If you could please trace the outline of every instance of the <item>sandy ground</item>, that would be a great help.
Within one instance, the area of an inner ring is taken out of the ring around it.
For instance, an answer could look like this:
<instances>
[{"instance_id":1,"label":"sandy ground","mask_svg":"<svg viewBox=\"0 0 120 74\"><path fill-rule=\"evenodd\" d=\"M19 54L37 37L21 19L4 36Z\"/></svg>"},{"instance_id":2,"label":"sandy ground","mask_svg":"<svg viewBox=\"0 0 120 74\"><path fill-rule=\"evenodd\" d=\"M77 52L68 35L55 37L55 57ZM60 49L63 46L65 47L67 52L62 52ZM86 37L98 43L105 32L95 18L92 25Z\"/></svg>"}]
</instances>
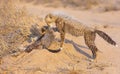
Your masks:
<instances>
[{"instance_id":1,"label":"sandy ground","mask_svg":"<svg viewBox=\"0 0 120 74\"><path fill-rule=\"evenodd\" d=\"M30 14L33 14L38 16L43 17L48 13L54 11L61 11L73 16L77 18L83 23L87 25L92 27L96 27L98 29L103 31L108 34L111 38L117 42L118 46L118 47L113 46L104 41L102 38L97 35L96 40L95 42L97 47L99 48L100 52L97 53L98 55L96 60L92 61L90 59L92 54L91 52L86 45L85 45L83 36L81 37L75 37L68 34L67 33L63 49L61 52L57 53L52 53L48 51L45 49L36 49L29 53L23 53L16 57L6 56L2 61L2 65L0 66L4 72L4 74L120 74L120 31L120 20L119 22L120 16L120 11L115 11L100 13L92 10L86 11L75 10L68 8L54 8L39 6L41 5L34 6L30 4L22 4L26 7ZM59 46L59 42L54 42L51 47L52 48L56 48ZM59 33L56 33L56 38L60 39L59 38Z\"/></svg>"}]
</instances>

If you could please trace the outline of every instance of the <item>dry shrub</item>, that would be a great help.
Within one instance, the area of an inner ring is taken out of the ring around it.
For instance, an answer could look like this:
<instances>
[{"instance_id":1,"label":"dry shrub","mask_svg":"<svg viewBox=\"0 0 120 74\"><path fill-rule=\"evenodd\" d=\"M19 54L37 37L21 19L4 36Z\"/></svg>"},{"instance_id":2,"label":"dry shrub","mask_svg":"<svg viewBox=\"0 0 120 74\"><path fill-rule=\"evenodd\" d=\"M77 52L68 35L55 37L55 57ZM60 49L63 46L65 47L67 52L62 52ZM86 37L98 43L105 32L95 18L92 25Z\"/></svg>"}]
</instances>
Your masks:
<instances>
[{"instance_id":1,"label":"dry shrub","mask_svg":"<svg viewBox=\"0 0 120 74\"><path fill-rule=\"evenodd\" d=\"M31 2L36 5L40 4L45 5L49 7L51 6L52 7L68 7L73 8L76 9L74 8L83 9L88 9L92 7L93 6L98 4L99 0L53 0L55 1L51 0L20 0L20 1L29 3L30 2ZM52 3L51 4L51 2L52 2Z\"/></svg>"},{"instance_id":2,"label":"dry shrub","mask_svg":"<svg viewBox=\"0 0 120 74\"><path fill-rule=\"evenodd\" d=\"M116 11L120 9L120 7L117 6L117 3L116 5L110 4L106 5L102 5L101 8L103 8L103 12L114 11Z\"/></svg>"},{"instance_id":3,"label":"dry shrub","mask_svg":"<svg viewBox=\"0 0 120 74\"><path fill-rule=\"evenodd\" d=\"M71 8L71 6L75 8L75 7L81 9L89 9L93 6L98 5L98 0L65 0L61 3L63 3L65 7L70 6Z\"/></svg>"},{"instance_id":4,"label":"dry shrub","mask_svg":"<svg viewBox=\"0 0 120 74\"><path fill-rule=\"evenodd\" d=\"M16 7L18 6L13 2L16 0L1 0L0 3L0 55L2 56L6 54L10 53L10 51L15 50L25 41L28 39L28 35L30 34L30 26L35 24L36 23L40 22L40 19L37 17L32 15L30 16L27 12L25 8Z\"/></svg>"},{"instance_id":5,"label":"dry shrub","mask_svg":"<svg viewBox=\"0 0 120 74\"><path fill-rule=\"evenodd\" d=\"M109 11L113 11L120 10L120 0L53 0L55 1L51 0L20 0L21 2L32 3L35 5L39 5L39 4L49 7L55 7L53 8L62 7L69 7L73 9L83 9L81 10L89 9L98 8L95 10L100 11L105 11L103 12Z\"/></svg>"}]
</instances>

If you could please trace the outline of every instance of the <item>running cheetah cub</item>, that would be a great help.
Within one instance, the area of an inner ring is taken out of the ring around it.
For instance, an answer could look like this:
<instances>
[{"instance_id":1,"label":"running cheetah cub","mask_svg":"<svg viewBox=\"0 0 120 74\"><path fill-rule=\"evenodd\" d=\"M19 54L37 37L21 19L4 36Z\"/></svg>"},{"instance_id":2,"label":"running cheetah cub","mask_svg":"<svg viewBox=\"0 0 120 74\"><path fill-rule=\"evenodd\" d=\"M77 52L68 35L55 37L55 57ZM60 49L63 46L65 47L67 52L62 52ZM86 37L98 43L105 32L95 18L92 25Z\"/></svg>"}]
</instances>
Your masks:
<instances>
[{"instance_id":1,"label":"running cheetah cub","mask_svg":"<svg viewBox=\"0 0 120 74\"><path fill-rule=\"evenodd\" d=\"M76 19L72 17L68 16L64 14L58 13L50 13L46 15L45 20L45 21L49 27L53 27L53 23L54 23L60 33L61 39L60 46L59 50L63 49L62 46L63 48L63 44L65 37L65 33L68 33L72 35L77 37L78 36L84 36L85 42L85 43L91 50L93 55L93 59L95 59L97 55L96 53L98 50L98 49L95 44L94 42L96 37L96 33L106 41L111 44L117 46L115 41L114 41L105 33L103 31L97 30L93 28L87 26L83 24Z\"/></svg>"}]
</instances>

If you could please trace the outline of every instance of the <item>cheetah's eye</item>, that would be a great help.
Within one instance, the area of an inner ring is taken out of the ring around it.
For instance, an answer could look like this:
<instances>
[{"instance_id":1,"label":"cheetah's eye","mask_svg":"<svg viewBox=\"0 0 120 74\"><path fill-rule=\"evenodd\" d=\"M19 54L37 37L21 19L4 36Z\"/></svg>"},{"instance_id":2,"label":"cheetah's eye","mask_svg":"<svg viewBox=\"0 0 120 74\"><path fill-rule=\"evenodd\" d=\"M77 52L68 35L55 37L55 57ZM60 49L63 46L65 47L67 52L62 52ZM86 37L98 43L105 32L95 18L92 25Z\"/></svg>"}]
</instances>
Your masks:
<instances>
[{"instance_id":1,"label":"cheetah's eye","mask_svg":"<svg viewBox=\"0 0 120 74\"><path fill-rule=\"evenodd\" d=\"M52 20L52 16L48 16L51 18Z\"/></svg>"}]
</instances>

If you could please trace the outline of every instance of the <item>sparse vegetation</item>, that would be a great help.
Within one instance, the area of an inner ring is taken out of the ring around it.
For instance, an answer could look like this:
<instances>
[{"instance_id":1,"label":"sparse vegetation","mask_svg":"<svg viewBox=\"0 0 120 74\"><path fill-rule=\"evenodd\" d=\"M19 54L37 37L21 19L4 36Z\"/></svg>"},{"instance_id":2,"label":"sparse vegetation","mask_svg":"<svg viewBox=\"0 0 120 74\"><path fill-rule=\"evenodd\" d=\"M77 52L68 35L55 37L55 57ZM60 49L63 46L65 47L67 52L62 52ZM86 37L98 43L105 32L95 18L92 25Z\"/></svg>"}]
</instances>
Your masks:
<instances>
[{"instance_id":1,"label":"sparse vegetation","mask_svg":"<svg viewBox=\"0 0 120 74\"><path fill-rule=\"evenodd\" d=\"M84 23L94 25L91 27L102 30L106 32L112 36L118 44L119 46L120 41L119 37L120 35L119 30L120 32L119 25L119 16L118 16L120 12L115 10L118 10L116 2L111 5L112 4L106 3L104 5L104 1L110 2L114 0L18 0L19 3L18 5L17 0L0 0L0 74L112 74L118 74L119 72L120 65L119 64L119 51L120 53L119 47L117 48L109 45L100 39L102 38L97 37L96 45L100 46L100 54L98 51L98 58L94 61L90 60L91 55L90 50L85 46L84 41L85 40L80 37L74 37L68 34L66 34L66 38L64 43L63 50L58 53L54 53L50 52L47 50L39 47L34 49L33 51L28 53L24 52L21 53L21 52L17 54L14 50L18 50L19 52L18 48L25 46L31 45L38 38L40 34L37 30L34 29L33 24L39 31L44 24L45 27L45 23L43 19L37 16L43 16L48 13L55 10L65 11L65 13L67 12L74 16L74 15L78 17L80 21ZM60 40L59 33L55 31L55 40L52 44L50 48L50 50L54 51L58 48L60 44ZM104 12L108 12L107 13L90 12L92 7L94 10L94 6L98 6L98 11L100 6L100 11ZM120 2L117 2L120 6ZM99 6L100 2L102 4ZM77 10L73 11L75 10L73 9L79 9ZM82 10L86 10L87 11L82 11ZM110 11L115 11L113 12L109 12ZM33 14L38 15L34 16ZM115 25L118 24L118 26ZM46 44L49 42L45 43Z\"/></svg>"},{"instance_id":2,"label":"sparse vegetation","mask_svg":"<svg viewBox=\"0 0 120 74\"><path fill-rule=\"evenodd\" d=\"M40 5L38 4L43 5L49 7L56 7L54 8L61 7L66 7L64 8L69 7L75 9L81 9L82 10L91 9L95 7L97 7L97 10L99 10L103 12L110 11L115 11L120 9L120 1L114 0L105 0L107 1L101 0L55 0L57 1L49 0L20 0L20 1L29 3L33 3L35 5Z\"/></svg>"},{"instance_id":3,"label":"sparse vegetation","mask_svg":"<svg viewBox=\"0 0 120 74\"><path fill-rule=\"evenodd\" d=\"M18 6L14 4L14 0L1 0L0 9L0 53L1 57L4 55L8 55L6 54L10 53L11 50L16 50L22 43L28 39L28 35L30 34L30 29L31 25L35 25L34 24L39 22L41 20L37 18L39 17L34 16L30 16L27 12L25 8L16 7Z\"/></svg>"},{"instance_id":4,"label":"sparse vegetation","mask_svg":"<svg viewBox=\"0 0 120 74\"><path fill-rule=\"evenodd\" d=\"M31 2L36 5L41 4L42 4L49 7L49 6L52 7L73 7L75 10L75 7L79 9L88 9L92 7L93 5L97 5L99 1L100 0L55 0L57 1L49 0L43 0L45 1L41 0L21 0L19 1L29 2L30 3ZM50 2L54 1L53 2L53 3Z\"/></svg>"}]
</instances>

